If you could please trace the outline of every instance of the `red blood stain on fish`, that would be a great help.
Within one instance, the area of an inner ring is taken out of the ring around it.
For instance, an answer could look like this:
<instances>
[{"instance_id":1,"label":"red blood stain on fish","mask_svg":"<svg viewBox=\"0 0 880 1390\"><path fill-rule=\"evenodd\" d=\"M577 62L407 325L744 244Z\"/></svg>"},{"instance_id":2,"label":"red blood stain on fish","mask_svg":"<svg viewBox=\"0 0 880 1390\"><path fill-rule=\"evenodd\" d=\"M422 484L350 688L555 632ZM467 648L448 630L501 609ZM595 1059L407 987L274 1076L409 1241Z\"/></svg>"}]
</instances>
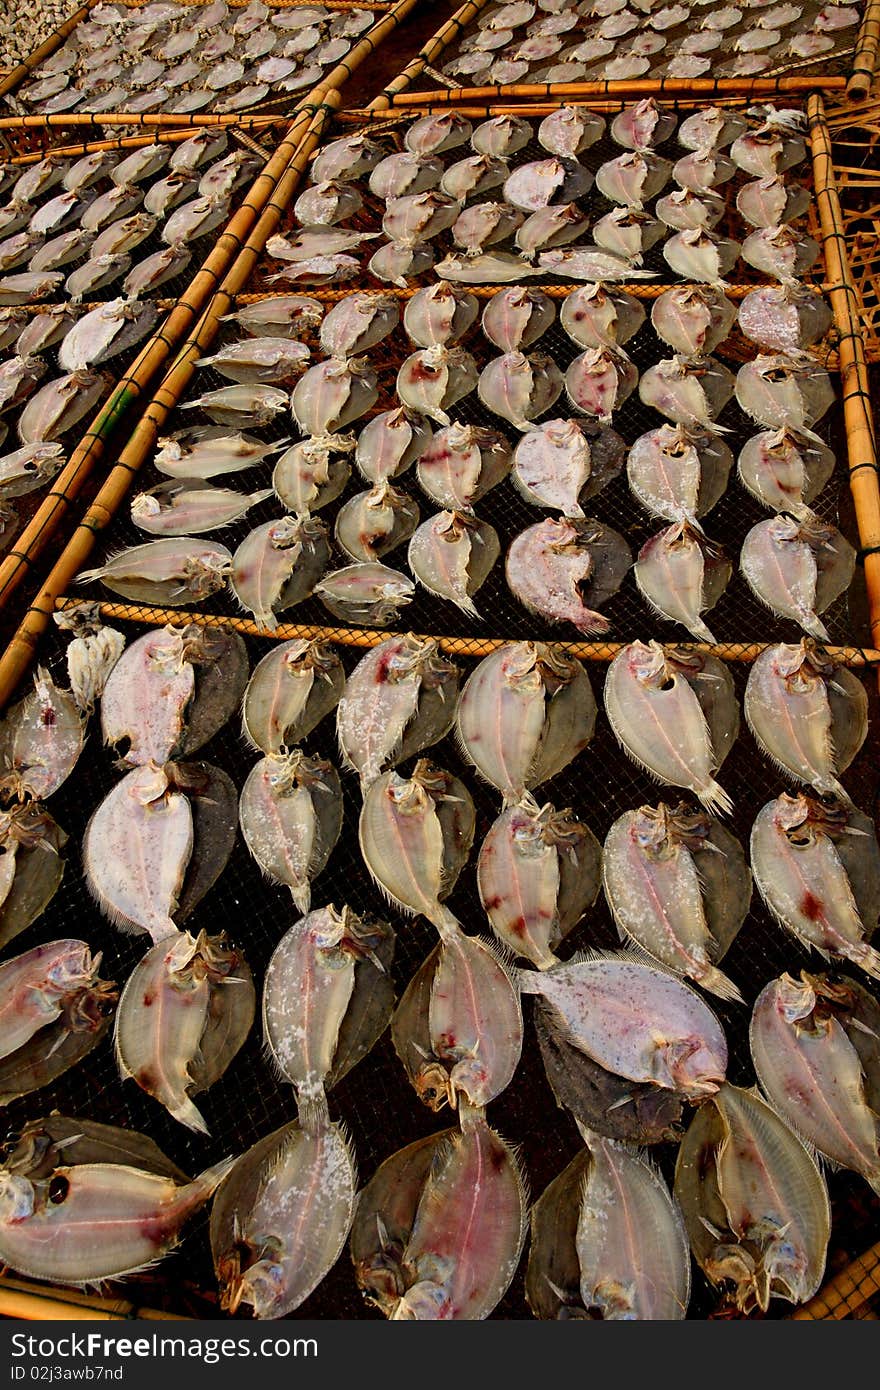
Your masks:
<instances>
[{"instance_id":1,"label":"red blood stain on fish","mask_svg":"<svg viewBox=\"0 0 880 1390\"><path fill-rule=\"evenodd\" d=\"M807 891L801 900L800 907L802 914L812 921L819 921L824 918L825 912L822 904L820 900L814 896L811 892Z\"/></svg>"}]
</instances>

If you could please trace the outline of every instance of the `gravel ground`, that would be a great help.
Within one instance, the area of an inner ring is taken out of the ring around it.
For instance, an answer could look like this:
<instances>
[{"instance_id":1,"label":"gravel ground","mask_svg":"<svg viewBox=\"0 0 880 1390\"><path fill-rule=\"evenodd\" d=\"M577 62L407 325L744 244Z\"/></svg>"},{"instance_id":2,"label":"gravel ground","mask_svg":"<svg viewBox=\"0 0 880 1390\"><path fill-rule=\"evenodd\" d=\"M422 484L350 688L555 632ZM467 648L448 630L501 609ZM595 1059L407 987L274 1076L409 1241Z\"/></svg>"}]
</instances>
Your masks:
<instances>
[{"instance_id":1,"label":"gravel ground","mask_svg":"<svg viewBox=\"0 0 880 1390\"><path fill-rule=\"evenodd\" d=\"M13 67L37 48L67 18L81 5L82 0L0 0L0 67Z\"/></svg>"}]
</instances>

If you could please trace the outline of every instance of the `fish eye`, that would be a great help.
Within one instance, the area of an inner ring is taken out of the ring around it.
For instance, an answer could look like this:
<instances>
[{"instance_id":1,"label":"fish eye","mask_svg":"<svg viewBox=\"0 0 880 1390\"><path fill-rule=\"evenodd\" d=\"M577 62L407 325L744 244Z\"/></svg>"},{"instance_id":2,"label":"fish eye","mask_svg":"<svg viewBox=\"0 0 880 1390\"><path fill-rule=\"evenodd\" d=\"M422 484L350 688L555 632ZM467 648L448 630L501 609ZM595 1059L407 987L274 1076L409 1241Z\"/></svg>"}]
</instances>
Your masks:
<instances>
[{"instance_id":1,"label":"fish eye","mask_svg":"<svg viewBox=\"0 0 880 1390\"><path fill-rule=\"evenodd\" d=\"M70 1181L64 1176L56 1173L50 1181L48 1191L48 1199L51 1204L55 1205L59 1205L63 1203L67 1197L70 1187Z\"/></svg>"}]
</instances>

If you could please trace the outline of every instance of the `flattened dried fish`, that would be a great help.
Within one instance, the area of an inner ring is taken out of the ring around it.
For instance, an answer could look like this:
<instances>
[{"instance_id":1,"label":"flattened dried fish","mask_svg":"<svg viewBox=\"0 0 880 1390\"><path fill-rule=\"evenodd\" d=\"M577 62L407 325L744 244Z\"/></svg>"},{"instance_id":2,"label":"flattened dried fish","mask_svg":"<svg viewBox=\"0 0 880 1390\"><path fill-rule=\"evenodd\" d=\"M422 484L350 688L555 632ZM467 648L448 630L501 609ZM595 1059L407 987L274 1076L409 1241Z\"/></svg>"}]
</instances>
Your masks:
<instances>
[{"instance_id":1,"label":"flattened dried fish","mask_svg":"<svg viewBox=\"0 0 880 1390\"><path fill-rule=\"evenodd\" d=\"M421 451L417 466L419 482L426 493L441 506L455 510L471 511L473 503L501 481L511 469L510 442L499 432L481 427L454 423L436 433Z\"/></svg>"},{"instance_id":2,"label":"flattened dried fish","mask_svg":"<svg viewBox=\"0 0 880 1390\"><path fill-rule=\"evenodd\" d=\"M353 358L342 361L331 358L310 367L299 380L290 399L293 416L303 433L318 437L340 430L365 414L378 399L378 379L376 373L369 367L367 358Z\"/></svg>"},{"instance_id":3,"label":"flattened dried fish","mask_svg":"<svg viewBox=\"0 0 880 1390\"><path fill-rule=\"evenodd\" d=\"M854 549L836 527L825 525L809 512L799 520L782 513L758 524L747 533L740 552L740 569L755 595L776 614L798 623L804 631L822 641L829 641L827 629L819 616L848 588L854 573L856 558Z\"/></svg>"},{"instance_id":4,"label":"flattened dried fish","mask_svg":"<svg viewBox=\"0 0 880 1390\"><path fill-rule=\"evenodd\" d=\"M627 474L630 486L639 500L651 514L672 521L703 516L713 508L725 491L733 459L730 449L716 435L687 429L683 424L664 425L637 438L627 457Z\"/></svg>"},{"instance_id":5,"label":"flattened dried fish","mask_svg":"<svg viewBox=\"0 0 880 1390\"><path fill-rule=\"evenodd\" d=\"M331 614L345 624L385 627L396 621L400 607L412 601L416 588L408 577L396 570L375 562L359 562L328 573L314 591Z\"/></svg>"},{"instance_id":6,"label":"flattened dried fish","mask_svg":"<svg viewBox=\"0 0 880 1390\"><path fill-rule=\"evenodd\" d=\"M313 592L330 559L330 549L327 528L319 519L306 515L267 522L256 528L240 543L231 559L230 585L241 606L252 613L256 622L270 630L277 626L276 613L301 602Z\"/></svg>"},{"instance_id":7,"label":"flattened dried fish","mask_svg":"<svg viewBox=\"0 0 880 1390\"><path fill-rule=\"evenodd\" d=\"M609 621L596 609L617 592L633 560L628 545L620 534L592 518L579 519L547 519L528 528L516 537L509 548L505 564L507 583L513 593L527 608L552 622L569 621L585 635L608 631Z\"/></svg>"},{"instance_id":8,"label":"flattened dried fish","mask_svg":"<svg viewBox=\"0 0 880 1390\"><path fill-rule=\"evenodd\" d=\"M224 588L233 557L227 547L215 542L201 541L193 536L158 540L124 550L111 558L103 566L79 572L77 583L100 581L108 588L137 603L177 606L204 599Z\"/></svg>"},{"instance_id":9,"label":"flattened dried fish","mask_svg":"<svg viewBox=\"0 0 880 1390\"><path fill-rule=\"evenodd\" d=\"M353 443L352 436L340 435L325 436L324 440L310 439L303 440L287 449L276 462L272 477L273 490L285 507L300 516L320 509L336 499L344 489L352 473L346 452Z\"/></svg>"},{"instance_id":10,"label":"flattened dried fish","mask_svg":"<svg viewBox=\"0 0 880 1390\"><path fill-rule=\"evenodd\" d=\"M570 362L565 374L565 387L567 396L575 409L602 424L610 423L614 410L625 401L635 388L638 380L638 370L624 351L617 346L602 345L594 348L589 348Z\"/></svg>"},{"instance_id":11,"label":"flattened dried fish","mask_svg":"<svg viewBox=\"0 0 880 1390\"><path fill-rule=\"evenodd\" d=\"M418 350L405 359L398 373L396 384L397 395L404 405L446 426L452 424L447 411L454 404L474 390L478 382L477 364L471 354L457 347L435 346Z\"/></svg>"},{"instance_id":12,"label":"flattened dried fish","mask_svg":"<svg viewBox=\"0 0 880 1390\"><path fill-rule=\"evenodd\" d=\"M699 528L686 519L680 519L647 541L641 548L634 566L634 574L638 588L650 607L662 617L681 624L699 640L714 643L715 639L701 616L713 608L722 596L732 576L732 566L721 547L708 540Z\"/></svg>"},{"instance_id":13,"label":"flattened dried fish","mask_svg":"<svg viewBox=\"0 0 880 1390\"><path fill-rule=\"evenodd\" d=\"M345 503L338 513L334 528L334 536L339 547L354 560L367 562L380 559L408 539L414 531L419 519L419 506L405 494L396 490L386 479L368 491L358 494Z\"/></svg>"},{"instance_id":14,"label":"flattened dried fish","mask_svg":"<svg viewBox=\"0 0 880 1390\"><path fill-rule=\"evenodd\" d=\"M832 318L830 307L825 299L808 287L794 281L777 286L763 286L749 292L741 302L737 317L739 325L745 335L761 347L777 353L795 353L813 345L823 338L831 326Z\"/></svg>"},{"instance_id":15,"label":"flattened dried fish","mask_svg":"<svg viewBox=\"0 0 880 1390\"><path fill-rule=\"evenodd\" d=\"M666 291L655 300L651 313L651 323L658 335L678 353L687 357L712 353L729 335L737 316L735 307L719 288L707 284L676 287Z\"/></svg>"},{"instance_id":16,"label":"flattened dried fish","mask_svg":"<svg viewBox=\"0 0 880 1390\"><path fill-rule=\"evenodd\" d=\"M298 373L309 359L310 351L305 344L287 337L272 337L264 335L223 346L211 356L197 359L196 365L202 367L210 365L222 376L242 384L254 382L271 384L289 380Z\"/></svg>"},{"instance_id":17,"label":"flattened dried fish","mask_svg":"<svg viewBox=\"0 0 880 1390\"><path fill-rule=\"evenodd\" d=\"M296 640L277 645L262 659L254 670L245 693L242 710L243 733L250 744L268 754L277 753L300 742L323 718L334 710L345 688L345 675L340 660L329 644Z\"/></svg>"},{"instance_id":18,"label":"flattened dried fish","mask_svg":"<svg viewBox=\"0 0 880 1390\"><path fill-rule=\"evenodd\" d=\"M442 160L423 155L416 155L407 150L385 156L371 170L368 182L370 191L377 197L386 200L427 192L438 187L445 167Z\"/></svg>"},{"instance_id":19,"label":"flattened dried fish","mask_svg":"<svg viewBox=\"0 0 880 1390\"><path fill-rule=\"evenodd\" d=\"M554 156L547 159L524 164L515 169L506 180L503 187L504 200L516 208L528 214L554 203L570 203L588 192L593 183L593 175L574 159Z\"/></svg>"},{"instance_id":20,"label":"flattened dried fish","mask_svg":"<svg viewBox=\"0 0 880 1390\"><path fill-rule=\"evenodd\" d=\"M514 350L491 360L480 374L477 389L480 398L489 409L524 432L533 426L535 417L550 409L561 393L563 386L563 377L553 358L546 353L536 352L529 355Z\"/></svg>"},{"instance_id":21,"label":"flattened dried fish","mask_svg":"<svg viewBox=\"0 0 880 1390\"><path fill-rule=\"evenodd\" d=\"M483 334L504 353L521 351L536 342L555 320L556 310L552 300L540 290L517 286L499 292L488 301L482 315Z\"/></svg>"},{"instance_id":22,"label":"flattened dried fish","mask_svg":"<svg viewBox=\"0 0 880 1390\"><path fill-rule=\"evenodd\" d=\"M676 423L697 431L712 427L719 414L730 399L739 380L715 358L707 357L688 358L677 355L670 359L664 359L647 369L640 378L638 388L641 400Z\"/></svg>"},{"instance_id":23,"label":"flattened dried fish","mask_svg":"<svg viewBox=\"0 0 880 1390\"><path fill-rule=\"evenodd\" d=\"M207 392L193 400L182 402L180 409L202 409L209 418L221 424L236 426L247 425L259 426L268 423L280 412L289 408L290 400L288 393L276 387L250 384L225 387Z\"/></svg>"},{"instance_id":24,"label":"flattened dried fish","mask_svg":"<svg viewBox=\"0 0 880 1390\"><path fill-rule=\"evenodd\" d=\"M426 348L451 345L463 336L479 316L479 304L474 296L447 281L441 281L437 284L418 290L406 304L403 319L405 330L417 347Z\"/></svg>"},{"instance_id":25,"label":"flattened dried fish","mask_svg":"<svg viewBox=\"0 0 880 1390\"><path fill-rule=\"evenodd\" d=\"M832 475L835 465L834 453L816 436L784 427L778 430L759 433L746 442L737 460L738 475L742 483L760 502L776 511L788 512L799 518L806 517L809 505L819 494Z\"/></svg>"},{"instance_id":26,"label":"flattened dried fish","mask_svg":"<svg viewBox=\"0 0 880 1390\"><path fill-rule=\"evenodd\" d=\"M70 692L56 685L47 669L38 665L33 681L33 691L9 710L3 721L2 732L4 772L3 786L20 800L47 798L60 788L73 771L83 746L85 731L83 718Z\"/></svg>"},{"instance_id":27,"label":"flattened dried fish","mask_svg":"<svg viewBox=\"0 0 880 1390\"><path fill-rule=\"evenodd\" d=\"M500 553L500 543L493 527L464 512L448 509L427 520L414 532L408 548L408 564L415 578L436 596L450 600L472 617L478 616L472 597L486 580Z\"/></svg>"},{"instance_id":28,"label":"flattened dried fish","mask_svg":"<svg viewBox=\"0 0 880 1390\"><path fill-rule=\"evenodd\" d=\"M339 837L342 824L342 795L338 774L329 762L320 758L310 758L297 748L265 756L253 767L242 789L239 816L242 833L249 850L269 880L289 886L298 911L308 913L311 899L311 881L322 872Z\"/></svg>"}]
</instances>

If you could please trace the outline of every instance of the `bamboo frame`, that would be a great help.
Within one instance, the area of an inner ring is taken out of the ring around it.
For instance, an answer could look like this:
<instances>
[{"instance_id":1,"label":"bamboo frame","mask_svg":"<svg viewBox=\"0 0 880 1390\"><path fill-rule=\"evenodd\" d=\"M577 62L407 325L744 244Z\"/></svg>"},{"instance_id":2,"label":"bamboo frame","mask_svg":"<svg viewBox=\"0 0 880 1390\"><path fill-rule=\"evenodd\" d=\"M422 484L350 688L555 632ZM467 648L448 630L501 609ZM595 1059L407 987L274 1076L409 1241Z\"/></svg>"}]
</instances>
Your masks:
<instances>
[{"instance_id":1,"label":"bamboo frame","mask_svg":"<svg viewBox=\"0 0 880 1390\"><path fill-rule=\"evenodd\" d=\"M464 33L467 26L488 4L490 0L465 0L465 2L422 48L419 52L370 104L371 109L386 109L392 105L395 95L410 86L458 36Z\"/></svg>"},{"instance_id":2,"label":"bamboo frame","mask_svg":"<svg viewBox=\"0 0 880 1390\"><path fill-rule=\"evenodd\" d=\"M201 612L196 610L170 609L108 601L99 601L100 615L109 621L125 621L150 626L184 626L188 624L237 632L271 641L285 641L293 639L326 641L357 648L373 648L400 633L389 630L280 622L274 630L262 627L252 619ZM497 638L440 636L433 634L415 634L420 640L434 640L440 649L452 656L482 658L499 649L509 639ZM772 643L723 643L673 642L665 646L717 656L720 660L751 663ZM626 646L624 642L575 641L551 639L547 645L585 661L609 662ZM823 647L836 662L853 668L880 667L880 649L828 645ZM82 596L65 595L55 599L56 612L82 603Z\"/></svg>"},{"instance_id":3,"label":"bamboo frame","mask_svg":"<svg viewBox=\"0 0 880 1390\"><path fill-rule=\"evenodd\" d=\"M157 374L199 318L224 276L228 275L250 243L251 234L267 212L275 219L258 248L258 255L282 213L295 186L284 181L298 159L301 143L307 138L316 117L325 118L340 107L339 89L412 10L417 0L397 0L393 8L357 42L347 55L312 92L308 101L301 104L282 141L165 322L149 340L125 376L119 382L79 442L38 509L0 564L0 610L23 581L102 458L109 438L131 407L144 395ZM247 257L246 276L250 271L257 256ZM244 283L244 277L236 282L236 290Z\"/></svg>"},{"instance_id":4,"label":"bamboo frame","mask_svg":"<svg viewBox=\"0 0 880 1390\"><path fill-rule=\"evenodd\" d=\"M189 1321L186 1316L142 1306L124 1299L114 1299L85 1294L77 1290L38 1284L15 1278L3 1277L0 1281L0 1317L28 1320L86 1321L111 1320Z\"/></svg>"},{"instance_id":5,"label":"bamboo frame","mask_svg":"<svg viewBox=\"0 0 880 1390\"><path fill-rule=\"evenodd\" d=\"M820 90L844 91L847 79L833 76L796 75L791 77L739 79L680 79L664 78L651 80L646 77L622 81L595 81L585 82L497 85L425 92L398 92L389 103L394 107L430 104L440 106L495 99L553 99L557 103L575 98L612 97L627 99L649 95L659 97L732 96L748 98Z\"/></svg>"},{"instance_id":6,"label":"bamboo frame","mask_svg":"<svg viewBox=\"0 0 880 1390\"><path fill-rule=\"evenodd\" d=\"M119 150L135 148L154 143L180 143L192 137L192 131L188 129L161 130L152 133L120 137L101 141L90 141L78 144L54 146L51 153L58 158L71 157L102 150ZM24 167L42 161L47 151L30 151L10 158L7 163ZM263 150L251 136L248 149L260 148L266 159L270 159L271 151ZM276 116L262 122L262 129L280 123Z\"/></svg>"},{"instance_id":7,"label":"bamboo frame","mask_svg":"<svg viewBox=\"0 0 880 1390\"><path fill-rule=\"evenodd\" d=\"M832 1277L814 1297L791 1315L791 1320L840 1320L852 1317L875 1316L867 1307L870 1301L880 1295L880 1242L878 1242Z\"/></svg>"},{"instance_id":8,"label":"bamboo frame","mask_svg":"<svg viewBox=\"0 0 880 1390\"><path fill-rule=\"evenodd\" d=\"M852 69L852 74L847 85L847 97L854 101L864 100L870 93L880 54L880 0L868 0L865 14L859 32Z\"/></svg>"},{"instance_id":9,"label":"bamboo frame","mask_svg":"<svg viewBox=\"0 0 880 1390\"><path fill-rule=\"evenodd\" d=\"M870 384L859 318L858 301L847 261L842 212L836 186L830 137L824 118L824 104L817 94L808 100L807 115L813 160L815 192L826 262L829 298L839 334L839 368L842 380L850 484L863 556L872 641L880 635L880 479L870 398Z\"/></svg>"}]
</instances>

